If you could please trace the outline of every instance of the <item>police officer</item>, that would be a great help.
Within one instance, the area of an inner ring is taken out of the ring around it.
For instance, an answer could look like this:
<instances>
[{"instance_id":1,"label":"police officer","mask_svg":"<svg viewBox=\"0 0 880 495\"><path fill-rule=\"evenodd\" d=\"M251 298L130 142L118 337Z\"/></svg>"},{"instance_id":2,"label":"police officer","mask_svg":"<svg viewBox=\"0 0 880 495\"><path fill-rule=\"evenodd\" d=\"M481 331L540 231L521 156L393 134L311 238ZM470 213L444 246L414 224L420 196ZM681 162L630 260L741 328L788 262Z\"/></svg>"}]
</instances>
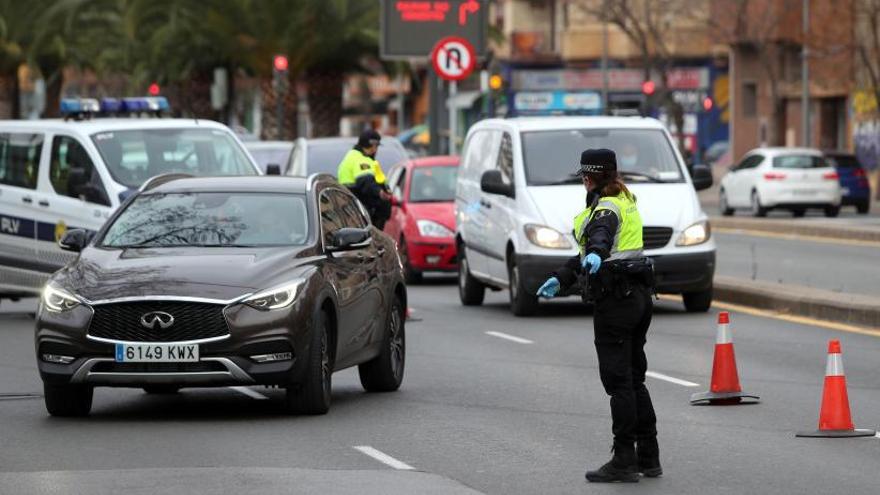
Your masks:
<instances>
[{"instance_id":1,"label":"police officer","mask_svg":"<svg viewBox=\"0 0 880 495\"><path fill-rule=\"evenodd\" d=\"M582 152L579 171L588 192L586 209L574 218L574 233L581 252L571 259L548 279L538 291L539 296L550 298L578 283L579 275L587 279L590 298L594 300L594 337L601 381L610 399L614 438L612 459L598 469L586 472L586 479L592 482L638 482L639 472L649 477L661 476L655 412L645 382L647 364L644 347L652 313L653 266L651 261L643 256L642 223L635 197L618 177L615 152L607 149L590 149Z\"/></svg>"},{"instance_id":2,"label":"police officer","mask_svg":"<svg viewBox=\"0 0 880 495\"><path fill-rule=\"evenodd\" d=\"M364 205L370 214L372 223L381 231L391 212L390 194L385 187L386 178L379 163L375 158L381 139L379 132L369 129L361 133L355 146L345 156L339 165L337 177L340 183L348 187Z\"/></svg>"}]
</instances>

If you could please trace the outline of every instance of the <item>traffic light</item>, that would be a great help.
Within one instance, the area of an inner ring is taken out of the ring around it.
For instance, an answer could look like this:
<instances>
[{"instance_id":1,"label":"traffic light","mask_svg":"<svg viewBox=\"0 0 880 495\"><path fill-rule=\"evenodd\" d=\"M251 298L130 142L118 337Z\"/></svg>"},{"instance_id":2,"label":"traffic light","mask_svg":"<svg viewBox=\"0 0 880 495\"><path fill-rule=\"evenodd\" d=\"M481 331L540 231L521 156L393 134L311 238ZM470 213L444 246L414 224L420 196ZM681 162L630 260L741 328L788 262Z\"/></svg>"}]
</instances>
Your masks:
<instances>
[{"instance_id":1,"label":"traffic light","mask_svg":"<svg viewBox=\"0 0 880 495\"><path fill-rule=\"evenodd\" d=\"M642 90L643 94L647 96L651 96L655 91L655 84L652 80L647 80L642 83Z\"/></svg>"},{"instance_id":2,"label":"traffic light","mask_svg":"<svg viewBox=\"0 0 880 495\"><path fill-rule=\"evenodd\" d=\"M706 112L710 111L713 108L714 104L712 98L708 96L704 98L702 103L703 107Z\"/></svg>"},{"instance_id":3,"label":"traffic light","mask_svg":"<svg viewBox=\"0 0 880 495\"><path fill-rule=\"evenodd\" d=\"M149 85L148 90L148 94L151 96L157 96L161 93L161 89L158 83L154 82Z\"/></svg>"},{"instance_id":4,"label":"traffic light","mask_svg":"<svg viewBox=\"0 0 880 495\"><path fill-rule=\"evenodd\" d=\"M287 56L283 55L275 55L273 58L273 67L276 72L286 72L288 69L288 60Z\"/></svg>"}]
</instances>

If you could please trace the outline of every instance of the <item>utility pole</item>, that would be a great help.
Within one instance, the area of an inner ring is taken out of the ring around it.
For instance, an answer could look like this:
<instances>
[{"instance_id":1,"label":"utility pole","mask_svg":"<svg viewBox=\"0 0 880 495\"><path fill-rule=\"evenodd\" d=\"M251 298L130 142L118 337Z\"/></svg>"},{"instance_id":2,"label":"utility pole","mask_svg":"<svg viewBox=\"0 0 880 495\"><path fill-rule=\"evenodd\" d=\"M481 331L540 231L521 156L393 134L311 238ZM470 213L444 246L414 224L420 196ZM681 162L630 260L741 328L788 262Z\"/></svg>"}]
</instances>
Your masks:
<instances>
[{"instance_id":1,"label":"utility pole","mask_svg":"<svg viewBox=\"0 0 880 495\"><path fill-rule=\"evenodd\" d=\"M809 50L807 43L809 32L809 0L803 0L802 15L802 66L802 93L801 97L802 123L802 140L803 146L807 147L811 146L811 131L809 81L809 63L808 65Z\"/></svg>"},{"instance_id":2,"label":"utility pole","mask_svg":"<svg viewBox=\"0 0 880 495\"><path fill-rule=\"evenodd\" d=\"M607 18L608 0L603 0L603 15L602 52L601 65L603 86L602 84L602 108L605 115L609 115L608 100L609 83L608 74L608 23Z\"/></svg>"}]
</instances>

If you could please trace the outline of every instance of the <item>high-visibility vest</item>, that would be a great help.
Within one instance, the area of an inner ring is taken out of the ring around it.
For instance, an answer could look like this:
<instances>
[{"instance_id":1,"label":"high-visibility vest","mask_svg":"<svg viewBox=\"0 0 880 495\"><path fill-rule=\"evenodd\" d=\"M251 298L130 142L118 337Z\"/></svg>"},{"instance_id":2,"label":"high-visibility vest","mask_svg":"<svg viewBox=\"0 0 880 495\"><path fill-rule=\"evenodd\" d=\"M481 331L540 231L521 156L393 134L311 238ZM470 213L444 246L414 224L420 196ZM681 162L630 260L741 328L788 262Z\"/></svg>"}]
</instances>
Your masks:
<instances>
[{"instance_id":1,"label":"high-visibility vest","mask_svg":"<svg viewBox=\"0 0 880 495\"><path fill-rule=\"evenodd\" d=\"M348 152L338 166L337 180L342 184L348 186L354 185L358 177L365 174L372 174L378 184L384 184L386 180L385 176L378 161L370 157L365 155L355 148Z\"/></svg>"},{"instance_id":2,"label":"high-visibility vest","mask_svg":"<svg viewBox=\"0 0 880 495\"><path fill-rule=\"evenodd\" d=\"M643 224L636 203L635 197L630 197L622 191L618 196L602 196L594 207L589 207L575 217L574 222L574 235L579 247L581 256L587 255L586 250L588 243L586 228L595 211L610 210L618 217L618 225L610 255L609 260L635 258L643 256Z\"/></svg>"}]
</instances>

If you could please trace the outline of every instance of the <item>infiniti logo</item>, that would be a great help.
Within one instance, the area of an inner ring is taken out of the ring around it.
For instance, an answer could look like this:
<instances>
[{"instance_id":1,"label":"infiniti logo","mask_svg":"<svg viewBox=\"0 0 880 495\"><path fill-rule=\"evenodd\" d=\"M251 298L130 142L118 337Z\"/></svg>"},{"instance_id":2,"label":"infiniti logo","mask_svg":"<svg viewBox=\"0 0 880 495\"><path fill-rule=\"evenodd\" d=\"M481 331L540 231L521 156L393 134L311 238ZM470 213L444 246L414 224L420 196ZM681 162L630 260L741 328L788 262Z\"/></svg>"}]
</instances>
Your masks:
<instances>
[{"instance_id":1,"label":"infiniti logo","mask_svg":"<svg viewBox=\"0 0 880 495\"><path fill-rule=\"evenodd\" d=\"M159 311L154 311L143 314L139 321L143 327L150 329L155 329L157 325L162 329L166 329L173 325L174 321L174 317L170 313Z\"/></svg>"}]
</instances>

